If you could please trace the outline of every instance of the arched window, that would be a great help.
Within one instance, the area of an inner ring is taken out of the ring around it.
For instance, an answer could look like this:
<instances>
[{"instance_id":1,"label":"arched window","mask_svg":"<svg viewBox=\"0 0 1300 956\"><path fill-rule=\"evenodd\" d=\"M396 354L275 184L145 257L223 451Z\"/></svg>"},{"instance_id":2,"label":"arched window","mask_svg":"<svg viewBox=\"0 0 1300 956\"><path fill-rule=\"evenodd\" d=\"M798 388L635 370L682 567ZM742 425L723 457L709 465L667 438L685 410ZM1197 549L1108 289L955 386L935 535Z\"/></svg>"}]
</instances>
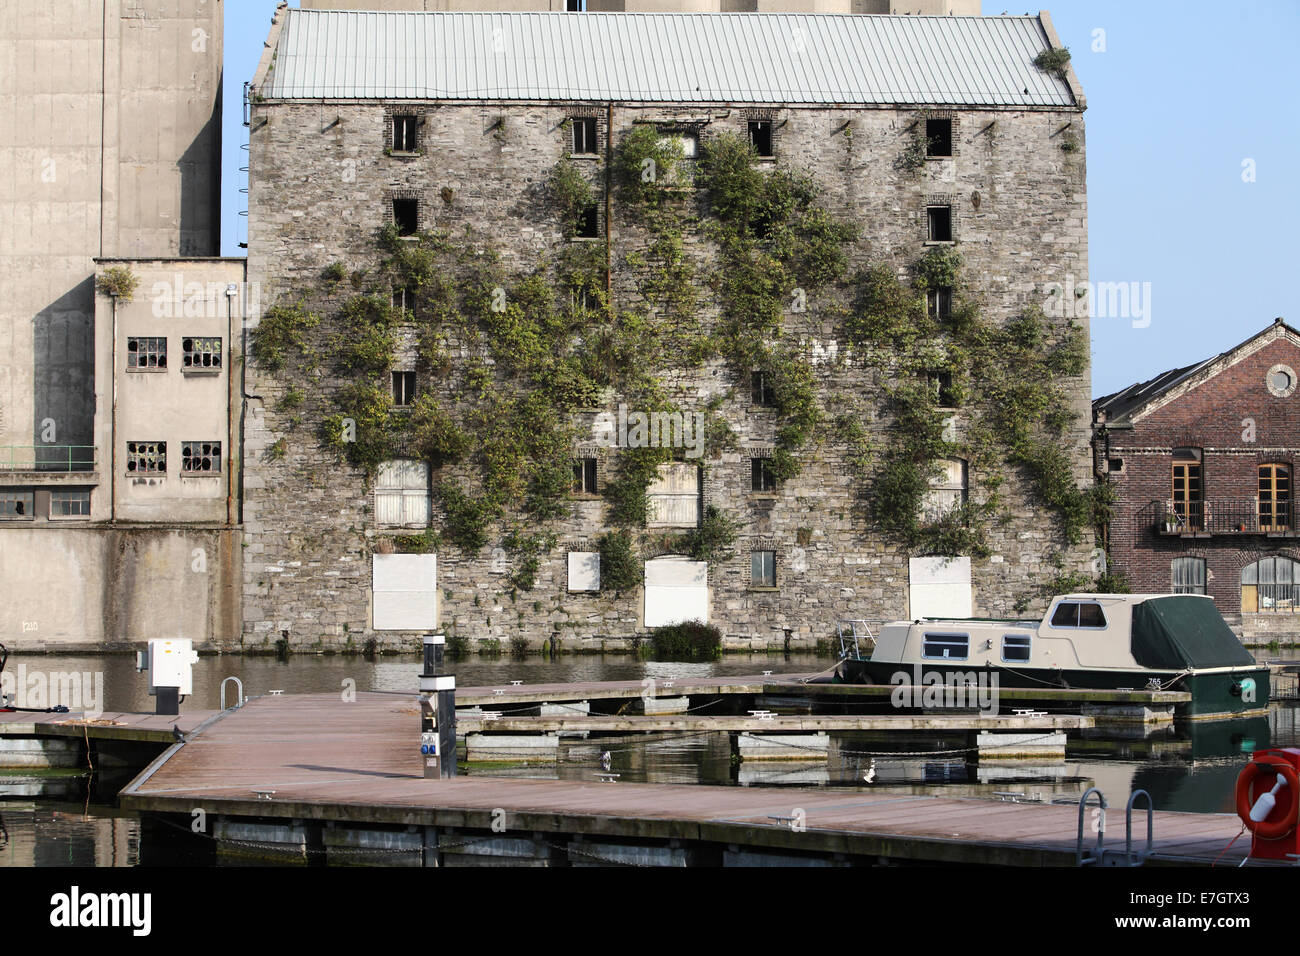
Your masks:
<instances>
[{"instance_id":1,"label":"arched window","mask_svg":"<svg viewBox=\"0 0 1300 956\"><path fill-rule=\"evenodd\" d=\"M1284 556L1270 556L1243 567L1241 574L1241 589L1242 613L1264 612L1296 613L1300 608L1300 563Z\"/></svg>"},{"instance_id":2,"label":"arched window","mask_svg":"<svg viewBox=\"0 0 1300 956\"><path fill-rule=\"evenodd\" d=\"M1181 557L1171 561L1172 593L1206 594L1206 564L1205 559L1197 557Z\"/></svg>"}]
</instances>

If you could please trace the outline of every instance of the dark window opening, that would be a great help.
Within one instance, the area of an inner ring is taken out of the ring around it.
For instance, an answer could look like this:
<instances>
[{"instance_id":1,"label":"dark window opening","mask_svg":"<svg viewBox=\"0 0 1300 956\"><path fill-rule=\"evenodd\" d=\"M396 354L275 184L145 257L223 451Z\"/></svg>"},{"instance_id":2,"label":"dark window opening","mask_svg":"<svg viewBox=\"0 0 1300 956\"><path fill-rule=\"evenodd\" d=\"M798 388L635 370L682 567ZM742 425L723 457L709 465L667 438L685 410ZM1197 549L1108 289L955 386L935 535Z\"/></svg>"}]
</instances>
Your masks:
<instances>
[{"instance_id":1,"label":"dark window opening","mask_svg":"<svg viewBox=\"0 0 1300 956\"><path fill-rule=\"evenodd\" d=\"M392 295L392 308L401 310L406 314L403 318L413 318L415 313L416 297L416 290L414 286L401 286L393 288Z\"/></svg>"},{"instance_id":2,"label":"dark window opening","mask_svg":"<svg viewBox=\"0 0 1300 956\"><path fill-rule=\"evenodd\" d=\"M593 458L584 458L573 462L573 493L578 494L597 494L597 460Z\"/></svg>"},{"instance_id":3,"label":"dark window opening","mask_svg":"<svg viewBox=\"0 0 1300 956\"><path fill-rule=\"evenodd\" d=\"M585 9L585 0L566 0L566 12L583 12Z\"/></svg>"},{"instance_id":4,"label":"dark window opening","mask_svg":"<svg viewBox=\"0 0 1300 956\"><path fill-rule=\"evenodd\" d=\"M416 152L418 148L418 117L414 116L405 115L393 117L393 144L392 148L394 152Z\"/></svg>"},{"instance_id":5,"label":"dark window opening","mask_svg":"<svg viewBox=\"0 0 1300 956\"><path fill-rule=\"evenodd\" d=\"M1116 472L1122 471L1124 466L1123 458L1115 458L1113 457L1108 459L1107 464L1109 471Z\"/></svg>"},{"instance_id":6,"label":"dark window opening","mask_svg":"<svg viewBox=\"0 0 1300 956\"><path fill-rule=\"evenodd\" d=\"M769 158L774 156L772 134L772 125L770 121L749 121L748 126L749 139L759 157Z\"/></svg>"},{"instance_id":7,"label":"dark window opening","mask_svg":"<svg viewBox=\"0 0 1300 956\"><path fill-rule=\"evenodd\" d=\"M776 480L771 464L771 460L767 458L752 458L751 463L751 491L756 492L771 492L776 490Z\"/></svg>"},{"instance_id":8,"label":"dark window opening","mask_svg":"<svg viewBox=\"0 0 1300 956\"><path fill-rule=\"evenodd\" d=\"M952 153L952 119L926 119L927 156L936 157L950 157Z\"/></svg>"},{"instance_id":9,"label":"dark window opening","mask_svg":"<svg viewBox=\"0 0 1300 956\"><path fill-rule=\"evenodd\" d=\"M575 233L578 238L598 238L598 212L597 205L593 202L583 209L577 221Z\"/></svg>"},{"instance_id":10,"label":"dark window opening","mask_svg":"<svg viewBox=\"0 0 1300 956\"><path fill-rule=\"evenodd\" d=\"M596 118L572 118L573 144L573 154L589 155L598 153L596 138L597 134L596 125Z\"/></svg>"},{"instance_id":11,"label":"dark window opening","mask_svg":"<svg viewBox=\"0 0 1300 956\"><path fill-rule=\"evenodd\" d=\"M946 408L952 408L957 406L956 394L953 385L953 377L951 372L941 370L928 373L927 378L929 387L937 405Z\"/></svg>"},{"instance_id":12,"label":"dark window opening","mask_svg":"<svg viewBox=\"0 0 1300 956\"><path fill-rule=\"evenodd\" d=\"M951 318L951 308L952 290L946 286L930 290L927 294L927 311L930 318L941 321L945 321Z\"/></svg>"},{"instance_id":13,"label":"dark window opening","mask_svg":"<svg viewBox=\"0 0 1300 956\"><path fill-rule=\"evenodd\" d=\"M414 401L416 385L416 373L412 371L395 371L391 372L393 402L395 406L410 406Z\"/></svg>"},{"instance_id":14,"label":"dark window opening","mask_svg":"<svg viewBox=\"0 0 1300 956\"><path fill-rule=\"evenodd\" d=\"M929 242L952 242L951 206L927 206Z\"/></svg>"},{"instance_id":15,"label":"dark window opening","mask_svg":"<svg viewBox=\"0 0 1300 956\"><path fill-rule=\"evenodd\" d=\"M767 374L761 371L753 371L751 381L751 398L752 404L762 406L774 406L776 402L774 388Z\"/></svg>"},{"instance_id":16,"label":"dark window opening","mask_svg":"<svg viewBox=\"0 0 1300 956\"><path fill-rule=\"evenodd\" d=\"M922 654L923 658L938 659L954 659L963 660L968 657L969 649L969 635L962 633L940 633L924 632L923 637L923 643Z\"/></svg>"},{"instance_id":17,"label":"dark window opening","mask_svg":"<svg viewBox=\"0 0 1300 956\"><path fill-rule=\"evenodd\" d=\"M393 199L393 220L400 236L413 236L417 234L419 229L418 212L418 201L414 199Z\"/></svg>"},{"instance_id":18,"label":"dark window opening","mask_svg":"<svg viewBox=\"0 0 1300 956\"><path fill-rule=\"evenodd\" d=\"M1002 647L1002 660L1008 662L1015 662L1024 663L1029 661L1031 648L1031 636L1027 634L1009 634L1003 636Z\"/></svg>"}]
</instances>

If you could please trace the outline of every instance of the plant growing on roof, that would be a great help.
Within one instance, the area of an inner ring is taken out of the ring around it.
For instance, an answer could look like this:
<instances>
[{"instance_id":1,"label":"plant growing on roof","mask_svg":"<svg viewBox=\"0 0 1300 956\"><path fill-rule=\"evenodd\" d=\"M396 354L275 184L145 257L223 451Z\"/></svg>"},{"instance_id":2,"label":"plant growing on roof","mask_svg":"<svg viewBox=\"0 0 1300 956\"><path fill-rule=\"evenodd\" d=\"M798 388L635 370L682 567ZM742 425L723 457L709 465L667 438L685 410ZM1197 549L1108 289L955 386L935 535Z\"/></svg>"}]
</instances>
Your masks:
<instances>
[{"instance_id":1,"label":"plant growing on roof","mask_svg":"<svg viewBox=\"0 0 1300 956\"><path fill-rule=\"evenodd\" d=\"M99 292L117 299L124 304L132 302L140 280L127 266L115 266L107 269L96 277L96 285Z\"/></svg>"}]
</instances>

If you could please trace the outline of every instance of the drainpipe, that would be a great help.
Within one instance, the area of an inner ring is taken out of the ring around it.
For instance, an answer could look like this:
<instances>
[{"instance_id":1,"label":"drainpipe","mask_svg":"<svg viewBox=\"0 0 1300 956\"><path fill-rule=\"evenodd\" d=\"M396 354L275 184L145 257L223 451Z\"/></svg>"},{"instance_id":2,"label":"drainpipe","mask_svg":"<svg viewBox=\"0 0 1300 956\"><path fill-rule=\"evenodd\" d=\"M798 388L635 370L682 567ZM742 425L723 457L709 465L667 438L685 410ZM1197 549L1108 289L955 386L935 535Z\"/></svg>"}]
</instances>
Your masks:
<instances>
[{"instance_id":1,"label":"drainpipe","mask_svg":"<svg viewBox=\"0 0 1300 956\"><path fill-rule=\"evenodd\" d=\"M116 522L116 449L117 395L118 347L117 294L111 294L112 320L111 370L110 372L111 388L110 441L109 453L110 481L110 525Z\"/></svg>"},{"instance_id":2,"label":"drainpipe","mask_svg":"<svg viewBox=\"0 0 1300 956\"><path fill-rule=\"evenodd\" d=\"M227 493L227 526L235 524L234 483L235 422L231 413L231 401L234 380L227 361L224 366L227 378L227 464L226 471ZM228 319L226 341L231 342L233 331L233 304L239 290L236 284L230 283L226 289Z\"/></svg>"}]
</instances>

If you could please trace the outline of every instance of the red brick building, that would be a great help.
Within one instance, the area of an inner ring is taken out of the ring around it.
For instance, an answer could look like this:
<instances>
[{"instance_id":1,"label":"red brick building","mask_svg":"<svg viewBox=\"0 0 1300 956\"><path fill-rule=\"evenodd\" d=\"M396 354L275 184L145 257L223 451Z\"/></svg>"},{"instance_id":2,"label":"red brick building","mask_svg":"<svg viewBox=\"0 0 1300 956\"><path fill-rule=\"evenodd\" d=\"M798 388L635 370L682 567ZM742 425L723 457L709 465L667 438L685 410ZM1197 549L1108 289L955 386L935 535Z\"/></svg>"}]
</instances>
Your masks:
<instances>
[{"instance_id":1,"label":"red brick building","mask_svg":"<svg viewBox=\"0 0 1300 956\"><path fill-rule=\"evenodd\" d=\"M1246 641L1300 634L1300 532L1292 480L1300 463L1300 333L1280 320L1234 348L1192 366L1176 369L1094 401L1094 460L1098 478L1111 484L1116 494L1115 518L1105 531L1112 569L1124 573L1135 592L1186 592L1210 594L1229 623L1239 623Z\"/></svg>"}]
</instances>

